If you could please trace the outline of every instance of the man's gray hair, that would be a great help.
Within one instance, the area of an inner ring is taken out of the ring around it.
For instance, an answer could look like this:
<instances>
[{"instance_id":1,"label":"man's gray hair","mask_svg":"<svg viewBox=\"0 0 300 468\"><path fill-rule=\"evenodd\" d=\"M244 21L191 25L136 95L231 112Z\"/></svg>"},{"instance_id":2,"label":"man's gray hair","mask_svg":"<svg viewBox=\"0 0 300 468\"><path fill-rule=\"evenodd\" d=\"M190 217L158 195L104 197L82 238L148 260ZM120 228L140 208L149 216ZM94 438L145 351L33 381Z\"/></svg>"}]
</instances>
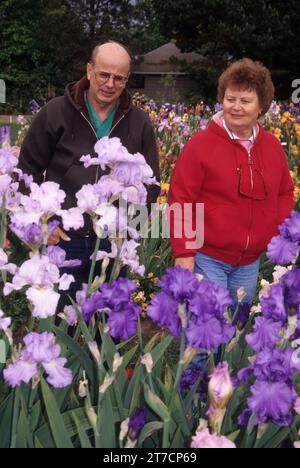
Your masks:
<instances>
[{"instance_id":1,"label":"man's gray hair","mask_svg":"<svg viewBox=\"0 0 300 468\"><path fill-rule=\"evenodd\" d=\"M127 47L123 44L119 42L111 40L104 42L97 45L94 48L91 55L90 62L91 64L95 64L95 63L99 48L104 45L107 44L115 44L119 46L124 49L124 51L128 54L130 67L131 70L132 62L132 55L128 47Z\"/></svg>"}]
</instances>

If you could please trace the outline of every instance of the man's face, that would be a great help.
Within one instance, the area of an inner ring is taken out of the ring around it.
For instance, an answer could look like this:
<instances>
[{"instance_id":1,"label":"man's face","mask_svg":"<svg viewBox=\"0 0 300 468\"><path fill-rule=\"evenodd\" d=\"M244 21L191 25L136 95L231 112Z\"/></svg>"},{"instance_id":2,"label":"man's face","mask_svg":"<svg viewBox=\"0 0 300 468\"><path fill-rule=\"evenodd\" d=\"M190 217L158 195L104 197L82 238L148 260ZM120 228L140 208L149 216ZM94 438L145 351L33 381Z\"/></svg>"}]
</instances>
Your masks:
<instances>
[{"instance_id":1,"label":"man's face","mask_svg":"<svg viewBox=\"0 0 300 468\"><path fill-rule=\"evenodd\" d=\"M124 89L130 72L130 66L128 57L127 57L125 52L126 51L106 48L100 48L96 57L95 63L87 65L87 77L90 83L89 95L92 101L103 107L109 106L118 100Z\"/></svg>"}]
</instances>

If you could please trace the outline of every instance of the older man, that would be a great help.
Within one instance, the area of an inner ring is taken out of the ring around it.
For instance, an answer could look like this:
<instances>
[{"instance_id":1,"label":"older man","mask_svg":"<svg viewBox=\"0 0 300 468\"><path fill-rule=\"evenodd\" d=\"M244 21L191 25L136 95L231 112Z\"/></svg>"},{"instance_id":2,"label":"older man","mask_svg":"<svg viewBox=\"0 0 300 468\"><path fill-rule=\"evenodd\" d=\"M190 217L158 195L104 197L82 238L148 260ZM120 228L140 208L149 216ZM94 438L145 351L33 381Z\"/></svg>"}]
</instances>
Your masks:
<instances>
[{"instance_id":1,"label":"older man","mask_svg":"<svg viewBox=\"0 0 300 468\"><path fill-rule=\"evenodd\" d=\"M87 65L87 75L79 81L68 85L64 96L53 99L40 110L30 127L21 149L19 167L25 172L32 175L38 184L45 180L57 182L67 194L64 209L76 206L75 194L86 184L94 184L103 174L99 168L92 167L85 169L80 161L81 156L94 153L94 147L97 140L105 136L118 137L131 154L142 153L153 170L155 176L159 181L159 166L157 148L151 123L147 115L132 104L126 85L130 75L131 61L129 53L125 47L115 42L110 42L95 47L90 61ZM86 222L84 229L69 236L58 227L49 240L49 244L58 244L66 250L68 258L80 258L83 262L82 266L75 272L76 280L75 289L82 282L88 281L89 259L95 244L95 235L90 224ZM159 187L153 186L148 189L148 204L154 203L159 193ZM108 241L103 239L101 250L110 249Z\"/></svg>"}]
</instances>

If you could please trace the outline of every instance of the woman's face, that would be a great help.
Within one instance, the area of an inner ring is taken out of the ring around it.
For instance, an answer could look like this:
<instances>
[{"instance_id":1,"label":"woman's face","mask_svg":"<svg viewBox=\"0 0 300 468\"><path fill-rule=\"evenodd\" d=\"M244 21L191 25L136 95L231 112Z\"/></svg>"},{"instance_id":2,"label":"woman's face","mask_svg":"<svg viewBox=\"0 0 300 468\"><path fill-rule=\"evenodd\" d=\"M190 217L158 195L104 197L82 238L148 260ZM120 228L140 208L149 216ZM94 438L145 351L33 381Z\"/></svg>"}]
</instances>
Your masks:
<instances>
[{"instance_id":1,"label":"woman's face","mask_svg":"<svg viewBox=\"0 0 300 468\"><path fill-rule=\"evenodd\" d=\"M253 127L257 121L258 117L262 110L260 106L259 99L256 91L252 90L243 90L233 86L229 86L226 90L223 102L223 111L225 123L237 136L246 137L251 136Z\"/></svg>"}]
</instances>

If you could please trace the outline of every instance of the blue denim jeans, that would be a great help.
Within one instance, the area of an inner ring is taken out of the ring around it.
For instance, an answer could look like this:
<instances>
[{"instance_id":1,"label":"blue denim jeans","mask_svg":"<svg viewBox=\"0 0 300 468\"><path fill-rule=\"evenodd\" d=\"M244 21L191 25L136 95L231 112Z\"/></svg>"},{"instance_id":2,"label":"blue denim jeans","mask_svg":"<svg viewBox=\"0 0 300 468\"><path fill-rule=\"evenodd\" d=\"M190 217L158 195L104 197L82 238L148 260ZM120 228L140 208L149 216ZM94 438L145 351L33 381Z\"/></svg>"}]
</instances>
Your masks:
<instances>
[{"instance_id":1,"label":"blue denim jeans","mask_svg":"<svg viewBox=\"0 0 300 468\"><path fill-rule=\"evenodd\" d=\"M215 259L199 252L195 258L195 273L201 274L206 279L216 283L228 289L233 302L232 309L233 314L238 306L237 292L240 287L244 287L247 293L247 295L243 301L245 303L252 305L257 289L258 279L260 264L260 260L248 265L235 267L231 265ZM199 372L207 373L207 368L206 364L208 356L207 352L204 351L200 352L193 360L190 367L198 369ZM217 364L220 360L220 355L221 347L215 350L215 361Z\"/></svg>"},{"instance_id":2,"label":"blue denim jeans","mask_svg":"<svg viewBox=\"0 0 300 468\"><path fill-rule=\"evenodd\" d=\"M66 260L72 260L77 259L82 261L81 265L76 267L61 268L60 273L61 275L65 273L73 275L75 279L75 282L71 283L69 290L61 293L61 296L58 307L59 312L63 311L64 306L70 304L68 297L69 294L74 300L77 291L81 289L83 283L88 283L89 274L92 262L90 257L93 255L96 243L96 237L88 237L72 236L70 241L62 241L59 243L59 247L66 251ZM111 252L111 242L106 238L101 240L100 247L100 251ZM110 275L112 271L114 261L112 259L106 271L106 281L109 281ZM100 276L102 262L97 262L96 265L94 276ZM119 277L126 277L127 273L127 267L122 267Z\"/></svg>"},{"instance_id":3,"label":"blue denim jeans","mask_svg":"<svg viewBox=\"0 0 300 468\"><path fill-rule=\"evenodd\" d=\"M257 288L260 264L260 259L253 263L243 266L233 266L208 256L202 253L198 253L195 258L195 272L203 275L205 279L209 280L223 286L229 290L233 303L233 309L235 309L237 304L237 292L240 287L244 287L247 293L247 297L242 302L252 305L256 292Z\"/></svg>"}]
</instances>

